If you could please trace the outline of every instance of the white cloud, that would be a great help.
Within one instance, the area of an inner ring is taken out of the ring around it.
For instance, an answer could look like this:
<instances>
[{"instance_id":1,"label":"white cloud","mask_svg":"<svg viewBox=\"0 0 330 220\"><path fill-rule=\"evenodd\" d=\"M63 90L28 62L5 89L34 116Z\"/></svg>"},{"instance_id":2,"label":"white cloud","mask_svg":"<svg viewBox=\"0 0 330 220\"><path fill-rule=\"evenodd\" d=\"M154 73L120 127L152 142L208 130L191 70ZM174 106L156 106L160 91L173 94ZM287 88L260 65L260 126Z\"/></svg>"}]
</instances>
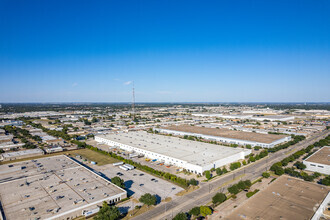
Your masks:
<instances>
[{"instance_id":1,"label":"white cloud","mask_svg":"<svg viewBox=\"0 0 330 220\"><path fill-rule=\"evenodd\" d=\"M128 82L124 82L124 85L129 85L133 82L131 81L126 81Z\"/></svg>"}]
</instances>

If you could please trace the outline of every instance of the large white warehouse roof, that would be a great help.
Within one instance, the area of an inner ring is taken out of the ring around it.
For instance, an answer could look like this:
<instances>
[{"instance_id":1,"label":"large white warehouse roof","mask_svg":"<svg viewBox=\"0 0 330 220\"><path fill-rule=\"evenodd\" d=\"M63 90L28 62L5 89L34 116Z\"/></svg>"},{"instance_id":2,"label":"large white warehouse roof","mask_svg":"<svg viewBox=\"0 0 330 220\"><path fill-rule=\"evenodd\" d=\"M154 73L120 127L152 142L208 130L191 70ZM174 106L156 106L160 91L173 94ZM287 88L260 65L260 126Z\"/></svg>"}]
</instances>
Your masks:
<instances>
[{"instance_id":1,"label":"large white warehouse roof","mask_svg":"<svg viewBox=\"0 0 330 220\"><path fill-rule=\"evenodd\" d=\"M238 154L243 156L247 155L252 151L244 149L228 147L224 146L193 141L182 139L180 138L153 134L141 131L136 132L120 133L103 135L98 137L110 140L116 142L134 147L140 149L144 151L149 151L157 154L164 155L169 157L178 159L195 165L202 166L208 165L219 160L229 158Z\"/></svg>"}]
</instances>

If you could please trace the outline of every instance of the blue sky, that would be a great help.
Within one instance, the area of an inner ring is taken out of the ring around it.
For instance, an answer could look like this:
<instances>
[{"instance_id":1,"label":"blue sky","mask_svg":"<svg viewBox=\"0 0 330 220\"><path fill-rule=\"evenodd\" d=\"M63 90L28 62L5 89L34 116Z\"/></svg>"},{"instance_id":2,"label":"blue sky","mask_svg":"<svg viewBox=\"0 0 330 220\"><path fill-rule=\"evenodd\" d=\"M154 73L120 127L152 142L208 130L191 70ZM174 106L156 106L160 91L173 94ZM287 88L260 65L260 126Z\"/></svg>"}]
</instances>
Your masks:
<instances>
[{"instance_id":1,"label":"blue sky","mask_svg":"<svg viewBox=\"0 0 330 220\"><path fill-rule=\"evenodd\" d=\"M311 1L297 0L250 0L205 1L183 0L146 1L130 0L121 1L45 0L34 1L0 0L0 102L130 102L131 98L132 80L135 84L137 102L293 102L330 101L330 1L326 0Z\"/></svg>"}]
</instances>

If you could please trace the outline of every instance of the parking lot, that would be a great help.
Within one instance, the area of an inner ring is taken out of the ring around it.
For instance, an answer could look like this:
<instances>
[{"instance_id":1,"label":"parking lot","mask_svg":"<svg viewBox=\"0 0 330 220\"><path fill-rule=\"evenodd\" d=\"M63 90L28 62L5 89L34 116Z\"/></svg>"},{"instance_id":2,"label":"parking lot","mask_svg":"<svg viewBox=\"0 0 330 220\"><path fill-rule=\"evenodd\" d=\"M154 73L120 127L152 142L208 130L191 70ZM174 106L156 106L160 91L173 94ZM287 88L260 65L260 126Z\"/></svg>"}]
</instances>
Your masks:
<instances>
[{"instance_id":1,"label":"parking lot","mask_svg":"<svg viewBox=\"0 0 330 220\"><path fill-rule=\"evenodd\" d=\"M169 182L136 169L127 171L123 170L118 167L111 164L100 166L92 166L92 168L96 170L101 172L109 178L111 178L115 176L119 176L121 178L125 181L124 183L129 196L139 199L141 195L146 193L155 194L158 196L159 201L164 199L167 197L175 198L175 194L183 190L184 189Z\"/></svg>"}]
</instances>

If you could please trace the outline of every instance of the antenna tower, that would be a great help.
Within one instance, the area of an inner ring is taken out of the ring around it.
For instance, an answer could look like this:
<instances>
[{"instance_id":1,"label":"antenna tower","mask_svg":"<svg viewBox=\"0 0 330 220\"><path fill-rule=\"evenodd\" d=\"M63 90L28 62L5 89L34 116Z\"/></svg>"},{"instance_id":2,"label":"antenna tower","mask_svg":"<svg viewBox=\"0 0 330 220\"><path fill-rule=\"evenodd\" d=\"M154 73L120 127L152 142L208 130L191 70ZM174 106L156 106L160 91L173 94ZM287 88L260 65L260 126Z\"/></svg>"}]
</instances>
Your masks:
<instances>
[{"instance_id":1,"label":"antenna tower","mask_svg":"<svg viewBox=\"0 0 330 220\"><path fill-rule=\"evenodd\" d=\"M135 120L135 94L134 81L133 82L132 94L133 98L132 96L133 100L132 105L133 116L133 120Z\"/></svg>"}]
</instances>

